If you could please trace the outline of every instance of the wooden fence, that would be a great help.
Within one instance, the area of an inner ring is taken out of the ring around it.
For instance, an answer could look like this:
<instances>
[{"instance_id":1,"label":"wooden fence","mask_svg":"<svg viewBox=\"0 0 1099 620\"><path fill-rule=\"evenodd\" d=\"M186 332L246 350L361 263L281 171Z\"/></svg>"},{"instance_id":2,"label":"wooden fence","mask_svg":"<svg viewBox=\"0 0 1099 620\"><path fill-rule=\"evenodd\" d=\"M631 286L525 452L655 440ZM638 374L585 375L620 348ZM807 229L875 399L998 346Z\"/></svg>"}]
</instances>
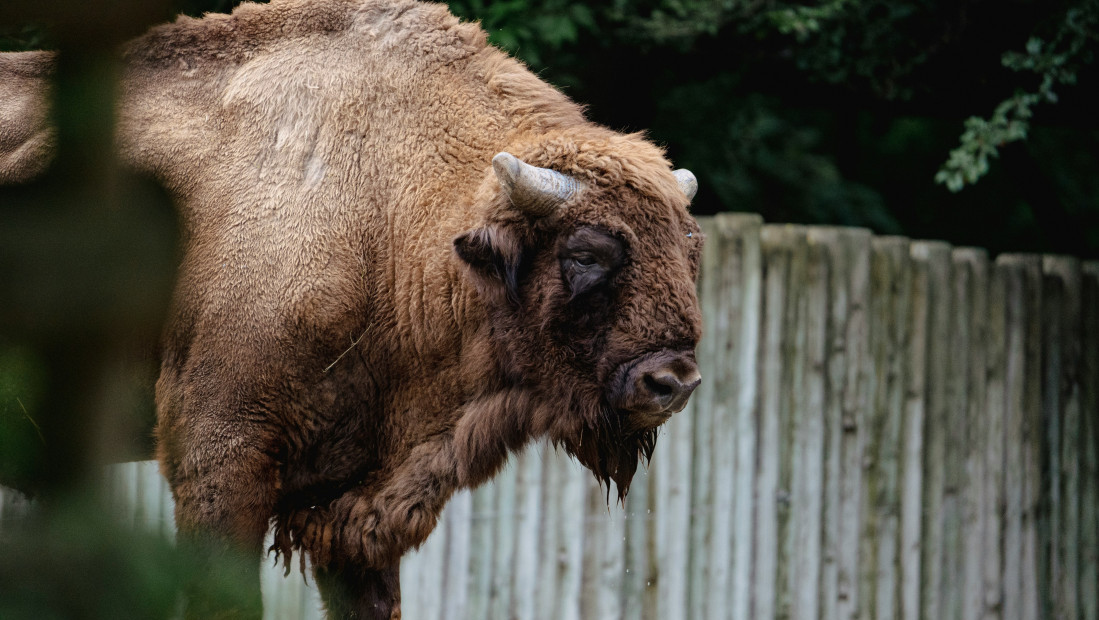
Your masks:
<instances>
[{"instance_id":1,"label":"wooden fence","mask_svg":"<svg viewBox=\"0 0 1099 620\"><path fill-rule=\"evenodd\" d=\"M702 221L708 237L700 280L706 335L698 353L704 380L688 407L662 430L653 461L638 477L624 506L607 506L607 495L579 465L541 444L528 448L489 485L456 495L429 541L402 564L405 619L832 619L1099 620L1099 264L1056 256L1004 255L990 262L983 251L838 228L763 225L755 215L724 215ZM114 466L110 484L127 519L171 533L170 498L152 463ZM320 618L318 598L296 573L285 579L273 565L263 574L267 619Z\"/></svg>"}]
</instances>

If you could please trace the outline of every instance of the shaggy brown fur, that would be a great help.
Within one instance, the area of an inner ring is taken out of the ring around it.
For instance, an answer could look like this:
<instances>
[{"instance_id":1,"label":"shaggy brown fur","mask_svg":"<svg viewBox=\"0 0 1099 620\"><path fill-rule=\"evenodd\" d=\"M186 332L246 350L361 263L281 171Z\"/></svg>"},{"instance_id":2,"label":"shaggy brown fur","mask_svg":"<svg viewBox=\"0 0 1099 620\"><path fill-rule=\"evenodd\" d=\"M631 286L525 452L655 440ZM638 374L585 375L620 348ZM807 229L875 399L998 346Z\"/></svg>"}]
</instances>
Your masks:
<instances>
[{"instance_id":1,"label":"shaggy brown fur","mask_svg":"<svg viewBox=\"0 0 1099 620\"><path fill-rule=\"evenodd\" d=\"M29 180L42 172L49 163L54 146L54 132L46 124L48 90L46 81L53 68L53 55L45 52L0 53L0 77L3 81L3 86L0 90L0 184L17 183Z\"/></svg>"},{"instance_id":2,"label":"shaggy brown fur","mask_svg":"<svg viewBox=\"0 0 1099 620\"><path fill-rule=\"evenodd\" d=\"M273 518L279 554L308 553L327 591L356 590L330 608L399 616L394 572L402 554L424 542L454 490L481 484L531 438L547 436L624 495L640 459L652 454L656 426L666 418L616 409L607 400L614 383L644 356L667 354L690 360L701 333L695 287L701 236L662 151L638 135L623 135L586 122L579 107L488 43L478 25L461 23L442 6L403 0L276 0L269 5L243 4L230 15L210 15L158 27L128 45L119 135L122 156L135 168L153 173L171 190L181 208L185 248L158 386L158 457L175 495L178 526L185 532L215 532L257 552ZM502 192L489 161L499 151L575 177L586 187L554 215L534 219L517 210ZM571 242L611 247L601 277L582 279L565 269ZM6 120L0 133L0 179L22 179L34 165L8 163L14 151ZM48 143L38 130L23 148ZM365 611L382 598L383 611Z\"/></svg>"}]
</instances>

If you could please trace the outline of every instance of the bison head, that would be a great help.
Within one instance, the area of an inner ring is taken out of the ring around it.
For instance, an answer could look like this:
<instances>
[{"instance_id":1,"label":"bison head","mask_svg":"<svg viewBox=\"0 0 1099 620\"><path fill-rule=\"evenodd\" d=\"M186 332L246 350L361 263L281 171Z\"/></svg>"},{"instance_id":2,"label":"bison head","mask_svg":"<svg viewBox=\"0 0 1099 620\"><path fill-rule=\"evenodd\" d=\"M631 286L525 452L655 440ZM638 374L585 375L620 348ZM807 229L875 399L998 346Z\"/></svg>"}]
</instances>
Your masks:
<instances>
[{"instance_id":1,"label":"bison head","mask_svg":"<svg viewBox=\"0 0 1099 620\"><path fill-rule=\"evenodd\" d=\"M527 411L507 411L500 414L524 418L526 434L545 434L575 456L604 483L615 480L620 498L625 496L640 458L652 456L656 428L684 406L700 379L694 355L702 327L695 287L702 239L698 225L686 209L697 185L688 170L672 171L659 150L635 136L618 136L594 144L534 149L522 159L506 152L497 154L479 197L486 205L484 224L454 239L455 253L465 264L488 308L488 321L503 388L523 395L509 402Z\"/></svg>"}]
</instances>

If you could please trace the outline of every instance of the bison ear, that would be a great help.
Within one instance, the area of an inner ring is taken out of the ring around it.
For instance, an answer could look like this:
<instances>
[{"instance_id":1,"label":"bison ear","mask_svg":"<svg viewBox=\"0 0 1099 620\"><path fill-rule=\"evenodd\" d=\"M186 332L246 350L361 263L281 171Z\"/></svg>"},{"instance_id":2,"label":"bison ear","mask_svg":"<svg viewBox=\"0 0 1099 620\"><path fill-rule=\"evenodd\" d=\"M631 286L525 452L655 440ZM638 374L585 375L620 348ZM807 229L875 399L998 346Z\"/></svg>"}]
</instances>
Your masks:
<instances>
[{"instance_id":1,"label":"bison ear","mask_svg":"<svg viewBox=\"0 0 1099 620\"><path fill-rule=\"evenodd\" d=\"M479 288L498 291L502 288L509 302L519 306L519 288L518 283L522 249L512 234L501 227L490 225L471 230L457 237L453 242L455 253L468 266L479 281Z\"/></svg>"}]
</instances>

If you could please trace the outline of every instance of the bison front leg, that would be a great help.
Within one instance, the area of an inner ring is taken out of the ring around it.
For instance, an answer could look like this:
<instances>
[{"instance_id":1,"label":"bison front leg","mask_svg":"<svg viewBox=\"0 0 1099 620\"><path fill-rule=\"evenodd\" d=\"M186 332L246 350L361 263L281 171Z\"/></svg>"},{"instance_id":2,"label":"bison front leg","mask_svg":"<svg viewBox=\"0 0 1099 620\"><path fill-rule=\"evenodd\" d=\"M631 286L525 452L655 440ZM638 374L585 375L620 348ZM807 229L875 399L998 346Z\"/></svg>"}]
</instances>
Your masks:
<instances>
[{"instance_id":1,"label":"bison front leg","mask_svg":"<svg viewBox=\"0 0 1099 620\"><path fill-rule=\"evenodd\" d=\"M328 619L380 620L400 620L399 560L391 566L383 569L366 568L356 564L332 565L314 568L314 574L318 588L325 603Z\"/></svg>"},{"instance_id":2,"label":"bison front leg","mask_svg":"<svg viewBox=\"0 0 1099 620\"><path fill-rule=\"evenodd\" d=\"M188 618L260 619L262 615L259 568L263 550L263 541L275 503L278 483L276 464L266 447L249 443L250 435L243 431L222 434L212 433L182 450L173 450L180 442L165 437L162 429L159 449L162 468L170 482L175 500L175 513L180 545L195 561L195 570L189 575L185 586Z\"/></svg>"},{"instance_id":3,"label":"bison front leg","mask_svg":"<svg viewBox=\"0 0 1099 620\"><path fill-rule=\"evenodd\" d=\"M445 504L457 487L457 475L450 443L436 442L418 446L392 473L346 492L326 507L301 511L291 517L290 525L295 537L309 553L315 565L326 565L335 560L377 569L385 569L396 563L405 552L422 544L432 531Z\"/></svg>"},{"instance_id":4,"label":"bison front leg","mask_svg":"<svg viewBox=\"0 0 1099 620\"><path fill-rule=\"evenodd\" d=\"M288 520L290 536L310 557L331 618L367 618L384 620L400 617L400 594L397 580L400 559L409 550L422 544L434 528L445 504L457 486L457 475L450 443L441 441L420 445L391 473L345 493L328 505L295 512Z\"/></svg>"}]
</instances>

